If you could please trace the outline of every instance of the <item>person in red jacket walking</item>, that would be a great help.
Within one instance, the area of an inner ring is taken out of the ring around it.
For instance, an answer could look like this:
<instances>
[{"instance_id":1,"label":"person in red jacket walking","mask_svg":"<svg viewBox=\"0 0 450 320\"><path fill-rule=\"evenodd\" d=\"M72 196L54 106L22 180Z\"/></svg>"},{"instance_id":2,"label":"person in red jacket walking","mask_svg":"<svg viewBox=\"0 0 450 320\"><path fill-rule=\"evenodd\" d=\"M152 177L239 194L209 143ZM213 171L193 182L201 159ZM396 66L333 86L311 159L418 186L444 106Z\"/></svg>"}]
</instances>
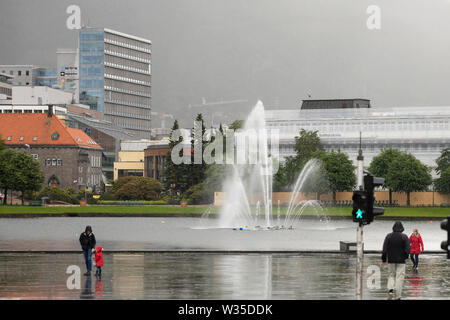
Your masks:
<instances>
[{"instance_id":1,"label":"person in red jacket walking","mask_svg":"<svg viewBox=\"0 0 450 320\"><path fill-rule=\"evenodd\" d=\"M421 236L418 231L418 229L414 229L409 239L411 244L410 257L413 263L413 267L414 271L418 271L419 255L420 253L424 251L424 245Z\"/></svg>"},{"instance_id":2,"label":"person in red jacket walking","mask_svg":"<svg viewBox=\"0 0 450 320\"><path fill-rule=\"evenodd\" d=\"M97 246L95 253L95 257L96 271L95 275L99 277L101 277L101 274L102 268L104 265L103 257L102 246Z\"/></svg>"}]
</instances>

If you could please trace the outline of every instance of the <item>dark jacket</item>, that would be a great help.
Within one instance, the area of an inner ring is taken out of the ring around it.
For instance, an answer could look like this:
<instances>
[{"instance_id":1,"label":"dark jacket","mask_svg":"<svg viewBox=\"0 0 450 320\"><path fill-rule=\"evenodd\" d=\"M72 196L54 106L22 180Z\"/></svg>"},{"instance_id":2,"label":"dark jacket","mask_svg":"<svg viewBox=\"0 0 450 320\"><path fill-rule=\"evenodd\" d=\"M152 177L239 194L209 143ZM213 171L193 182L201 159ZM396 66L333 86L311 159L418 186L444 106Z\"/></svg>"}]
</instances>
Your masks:
<instances>
[{"instance_id":1,"label":"dark jacket","mask_svg":"<svg viewBox=\"0 0 450 320\"><path fill-rule=\"evenodd\" d=\"M89 236L85 233L87 232L83 232L80 236L79 240L82 248L83 250L87 250L90 248L95 248L96 242L96 240L94 234L92 233L91 232Z\"/></svg>"},{"instance_id":2,"label":"dark jacket","mask_svg":"<svg viewBox=\"0 0 450 320\"><path fill-rule=\"evenodd\" d=\"M404 229L401 222L397 221L393 227L393 232L387 235L384 241L382 255L382 261L390 263L405 263L405 259L407 259L409 255L410 251L410 241L407 235L403 234Z\"/></svg>"}]
</instances>

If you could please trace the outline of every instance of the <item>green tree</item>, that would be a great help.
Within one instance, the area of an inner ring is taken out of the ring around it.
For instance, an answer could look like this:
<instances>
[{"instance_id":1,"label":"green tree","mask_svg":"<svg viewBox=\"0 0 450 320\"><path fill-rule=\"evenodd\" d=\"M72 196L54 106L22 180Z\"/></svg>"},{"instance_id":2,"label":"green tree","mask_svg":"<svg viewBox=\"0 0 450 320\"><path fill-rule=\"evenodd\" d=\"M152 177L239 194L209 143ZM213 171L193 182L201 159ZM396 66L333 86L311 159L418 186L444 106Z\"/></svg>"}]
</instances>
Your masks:
<instances>
[{"instance_id":1,"label":"green tree","mask_svg":"<svg viewBox=\"0 0 450 320\"><path fill-rule=\"evenodd\" d=\"M328 180L328 184L329 188L333 193L333 202L336 202L336 192L351 191L354 187L356 183L355 167L352 162L348 157L348 155L339 151L332 151L330 154L322 150L314 152L313 157L320 159L325 170Z\"/></svg>"},{"instance_id":2,"label":"green tree","mask_svg":"<svg viewBox=\"0 0 450 320\"><path fill-rule=\"evenodd\" d=\"M7 147L4 140L1 138L1 134L0 137L0 152L7 149Z\"/></svg>"},{"instance_id":3,"label":"green tree","mask_svg":"<svg viewBox=\"0 0 450 320\"><path fill-rule=\"evenodd\" d=\"M205 180L205 175L207 166L203 158L204 151L208 142L203 140L204 135L206 130L203 119L202 114L198 114L194 122L201 124L199 128L194 127L192 130L193 136L191 142L191 150L194 150L191 153L191 160L189 178L189 183L188 187L191 187L200 183ZM201 149L197 152L200 153L201 151L201 163L195 163L195 152L196 148Z\"/></svg>"},{"instance_id":4,"label":"green tree","mask_svg":"<svg viewBox=\"0 0 450 320\"><path fill-rule=\"evenodd\" d=\"M3 200L5 205L7 200L7 194L8 190L20 191L22 195L22 205L24 201L24 195L26 191L38 191L41 189L44 177L40 169L39 162L35 161L30 155L23 152L19 152L9 149L0 151L0 187L4 189L5 196Z\"/></svg>"},{"instance_id":5,"label":"green tree","mask_svg":"<svg viewBox=\"0 0 450 320\"><path fill-rule=\"evenodd\" d=\"M26 153L22 152L16 152L13 160L15 165L15 180L13 184L12 189L19 191L21 191L22 205L24 204L24 195L26 191L38 191L41 189L44 177L40 169L40 165L38 161L34 160L32 156Z\"/></svg>"},{"instance_id":6,"label":"green tree","mask_svg":"<svg viewBox=\"0 0 450 320\"><path fill-rule=\"evenodd\" d=\"M395 192L405 192L407 195L407 205L410 206L410 193L417 191L425 191L432 182L432 178L430 174L430 169L411 154L407 153L403 153L394 159L389 167L386 179L389 181L390 188Z\"/></svg>"},{"instance_id":7,"label":"green tree","mask_svg":"<svg viewBox=\"0 0 450 320\"><path fill-rule=\"evenodd\" d=\"M437 166L436 171L440 178L435 179L434 184L436 190L440 193L450 193L450 148L445 148L447 149L442 150L440 157L436 160Z\"/></svg>"},{"instance_id":8,"label":"green tree","mask_svg":"<svg viewBox=\"0 0 450 320\"><path fill-rule=\"evenodd\" d=\"M4 193L3 204L6 205L7 203L7 195L9 190L13 187L15 176L15 172L14 157L16 152L10 149L5 149L7 150L0 151L0 188L2 188Z\"/></svg>"},{"instance_id":9,"label":"green tree","mask_svg":"<svg viewBox=\"0 0 450 320\"><path fill-rule=\"evenodd\" d=\"M245 121L243 120L236 120L234 121L230 124L228 128L231 130L235 130L242 129L244 125Z\"/></svg>"},{"instance_id":10,"label":"green tree","mask_svg":"<svg viewBox=\"0 0 450 320\"><path fill-rule=\"evenodd\" d=\"M166 157L165 167L165 171L164 190L168 193L173 197L186 191L189 187L189 165L184 163L179 164L175 164L172 158L172 151L175 146L181 144L183 141L183 137L181 136L176 140L172 140L172 133L180 128L177 120L175 120L173 125L169 142L169 151ZM179 152L179 157L183 157L183 151L181 148Z\"/></svg>"},{"instance_id":11,"label":"green tree","mask_svg":"<svg viewBox=\"0 0 450 320\"><path fill-rule=\"evenodd\" d=\"M274 177L273 187L275 191L288 191L295 182L299 173L300 173L307 161L311 159L313 154L320 149L320 139L318 136L318 131L308 131L301 129L299 133L299 136L295 137L295 144L294 149L297 155L286 157L284 165L280 165L278 170Z\"/></svg>"},{"instance_id":12,"label":"green tree","mask_svg":"<svg viewBox=\"0 0 450 320\"><path fill-rule=\"evenodd\" d=\"M401 156L402 154L398 149L388 148L382 150L380 154L374 157L371 162L369 167L369 171L372 175L385 178L385 185L389 190L389 203L392 203L392 190L390 187L390 182L388 178L388 174L389 168L393 161L397 158Z\"/></svg>"}]
</instances>

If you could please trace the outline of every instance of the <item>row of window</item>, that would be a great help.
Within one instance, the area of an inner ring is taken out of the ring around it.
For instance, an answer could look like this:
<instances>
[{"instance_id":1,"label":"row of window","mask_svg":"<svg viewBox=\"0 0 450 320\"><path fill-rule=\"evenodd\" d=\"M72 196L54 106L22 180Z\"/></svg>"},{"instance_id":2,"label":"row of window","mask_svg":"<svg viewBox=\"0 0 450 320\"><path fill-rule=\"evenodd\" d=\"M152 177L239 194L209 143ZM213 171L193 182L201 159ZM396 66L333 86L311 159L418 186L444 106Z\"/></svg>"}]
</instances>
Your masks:
<instances>
[{"instance_id":1,"label":"row of window","mask_svg":"<svg viewBox=\"0 0 450 320\"><path fill-rule=\"evenodd\" d=\"M52 158L54 159L47 158L45 162L45 165L48 166L62 166L63 164L62 160L60 159Z\"/></svg>"},{"instance_id":2,"label":"row of window","mask_svg":"<svg viewBox=\"0 0 450 320\"><path fill-rule=\"evenodd\" d=\"M121 56L127 57L131 57L135 59L151 60L151 56L150 53L143 52L120 46L114 45L107 43L105 43L105 52L110 51L108 52L113 52Z\"/></svg>"},{"instance_id":3,"label":"row of window","mask_svg":"<svg viewBox=\"0 0 450 320\"><path fill-rule=\"evenodd\" d=\"M404 121L393 120L391 121L375 121L361 122L357 121L353 122L325 122L321 123L307 122L301 124L285 123L269 123L268 126L274 128L279 128L283 132L295 131L296 132L303 128L307 130L318 130L321 132L332 132L350 130L364 130L362 131L371 130L412 130L449 129L449 120L428 120L416 119L418 120Z\"/></svg>"},{"instance_id":4,"label":"row of window","mask_svg":"<svg viewBox=\"0 0 450 320\"><path fill-rule=\"evenodd\" d=\"M141 96L151 98L151 93L148 91L138 91L127 89L119 88L121 87L112 86L112 84L105 84L105 85L104 89L127 94ZM115 80L107 79L107 82L111 81L112 82Z\"/></svg>"},{"instance_id":5,"label":"row of window","mask_svg":"<svg viewBox=\"0 0 450 320\"><path fill-rule=\"evenodd\" d=\"M11 141L12 140L12 136L8 136L7 139L7 141ZM19 141L23 141L24 140L24 136L20 136L19 139ZM37 136L33 136L33 140L32 138L33 141L37 141ZM7 113L9 112L4 112ZM7 111L6 109L5 111Z\"/></svg>"},{"instance_id":6,"label":"row of window","mask_svg":"<svg viewBox=\"0 0 450 320\"><path fill-rule=\"evenodd\" d=\"M105 65L106 65L110 64L114 66L118 66L131 70L137 70L148 73L151 73L151 64L133 60L127 59L120 57L112 55L108 55L106 56Z\"/></svg>"},{"instance_id":7,"label":"row of window","mask_svg":"<svg viewBox=\"0 0 450 320\"><path fill-rule=\"evenodd\" d=\"M133 118L128 118L105 114L105 120L109 121L121 127L132 129L147 130L151 130L151 125L150 120L144 120Z\"/></svg>"},{"instance_id":8,"label":"row of window","mask_svg":"<svg viewBox=\"0 0 450 320\"><path fill-rule=\"evenodd\" d=\"M125 80L129 79L134 80L138 80L144 83L146 82L151 83L151 75L149 71L145 71L137 69L116 64L105 62L105 75L111 75L112 77L119 76Z\"/></svg>"},{"instance_id":9,"label":"row of window","mask_svg":"<svg viewBox=\"0 0 450 320\"><path fill-rule=\"evenodd\" d=\"M408 144L407 143L403 144L365 144L363 147L365 151L380 151L387 148L394 148L403 151L413 152L422 151L434 151L439 152L449 146L448 145L442 144L416 144L412 143ZM323 144L323 147L327 150L340 150L344 152L350 152L357 153L359 149L359 144ZM282 154L289 154L294 153L294 147L293 143L288 145L279 145L279 152Z\"/></svg>"},{"instance_id":10,"label":"row of window","mask_svg":"<svg viewBox=\"0 0 450 320\"><path fill-rule=\"evenodd\" d=\"M127 38L123 38L119 36L111 34L108 34L108 37L104 39L105 43L109 43L115 45L124 47L129 48L135 50L142 51L147 53L151 53L151 45L147 43L141 42L131 39Z\"/></svg>"},{"instance_id":11,"label":"row of window","mask_svg":"<svg viewBox=\"0 0 450 320\"><path fill-rule=\"evenodd\" d=\"M137 79L139 76L140 75L133 74L133 78L130 78L122 76L111 74L105 73L104 77L109 79L113 79L118 81L127 82L144 86L151 86L151 82L149 81L141 80ZM149 77L148 76L144 76L141 78L146 78L146 80L148 80Z\"/></svg>"},{"instance_id":12,"label":"row of window","mask_svg":"<svg viewBox=\"0 0 450 320\"><path fill-rule=\"evenodd\" d=\"M106 113L119 115L131 117L138 117L144 119L151 119L151 110L148 108L136 108L134 107L117 104L112 104L106 103L104 112Z\"/></svg>"},{"instance_id":13,"label":"row of window","mask_svg":"<svg viewBox=\"0 0 450 320\"><path fill-rule=\"evenodd\" d=\"M152 60L141 57L139 57L135 56L117 52L112 50L104 50L104 53L108 55L119 57L120 57L137 61L151 64L151 61Z\"/></svg>"},{"instance_id":14,"label":"row of window","mask_svg":"<svg viewBox=\"0 0 450 320\"><path fill-rule=\"evenodd\" d=\"M134 47L141 48L147 51L151 50L151 43L150 43L136 39L130 38L131 37L122 36L117 34L111 33L107 31L105 34L105 41L109 40L109 41L113 42L122 43L132 48Z\"/></svg>"},{"instance_id":15,"label":"row of window","mask_svg":"<svg viewBox=\"0 0 450 320\"><path fill-rule=\"evenodd\" d=\"M22 76L22 70L18 70L17 72L17 76ZM27 70L24 72L26 76L29 76L30 74L29 70ZM14 71L12 70L10 70L9 73L10 75L14 75ZM6 73L5 70L2 70L2 73Z\"/></svg>"},{"instance_id":16,"label":"row of window","mask_svg":"<svg viewBox=\"0 0 450 320\"><path fill-rule=\"evenodd\" d=\"M90 159L91 167L101 167L101 156L90 156Z\"/></svg>"}]
</instances>

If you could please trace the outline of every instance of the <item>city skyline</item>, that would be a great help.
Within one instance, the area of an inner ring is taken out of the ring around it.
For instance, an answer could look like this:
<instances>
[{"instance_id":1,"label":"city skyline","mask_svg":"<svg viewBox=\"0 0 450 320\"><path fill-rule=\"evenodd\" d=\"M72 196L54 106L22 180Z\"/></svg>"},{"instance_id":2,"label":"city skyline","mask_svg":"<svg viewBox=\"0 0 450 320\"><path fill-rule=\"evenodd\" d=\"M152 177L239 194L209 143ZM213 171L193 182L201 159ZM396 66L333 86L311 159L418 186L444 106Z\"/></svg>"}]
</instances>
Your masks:
<instances>
[{"instance_id":1,"label":"city skyline","mask_svg":"<svg viewBox=\"0 0 450 320\"><path fill-rule=\"evenodd\" d=\"M444 0L428 3L421 1L379 1L375 3L380 9L381 27L377 30L368 29L366 23L370 15L365 10L374 3L363 1L354 4L326 1L286 1L275 6L269 1L255 1L251 0L235 2L217 1L131 1L126 4L119 1L46 1L38 3L19 1L2 2L0 13L0 38L10 45L2 49L2 64L33 64L45 67L56 67L56 49L61 48L76 48L78 30L69 30L66 26L68 5L80 6L82 24L91 27L109 28L152 40L153 111L170 113L187 125L193 114L200 112L207 114L216 113L215 121L231 122L233 117L244 117L260 98L269 109L299 108L301 100L310 97L318 99L333 98L368 98L376 107L450 105L450 99L445 80L450 69L450 45L443 41L439 31L448 28L450 23L446 17L450 10L450 3ZM202 97L207 102L242 100L248 101L209 108L189 108L189 105L202 104ZM131 19L118 19L125 10Z\"/></svg>"}]
</instances>

